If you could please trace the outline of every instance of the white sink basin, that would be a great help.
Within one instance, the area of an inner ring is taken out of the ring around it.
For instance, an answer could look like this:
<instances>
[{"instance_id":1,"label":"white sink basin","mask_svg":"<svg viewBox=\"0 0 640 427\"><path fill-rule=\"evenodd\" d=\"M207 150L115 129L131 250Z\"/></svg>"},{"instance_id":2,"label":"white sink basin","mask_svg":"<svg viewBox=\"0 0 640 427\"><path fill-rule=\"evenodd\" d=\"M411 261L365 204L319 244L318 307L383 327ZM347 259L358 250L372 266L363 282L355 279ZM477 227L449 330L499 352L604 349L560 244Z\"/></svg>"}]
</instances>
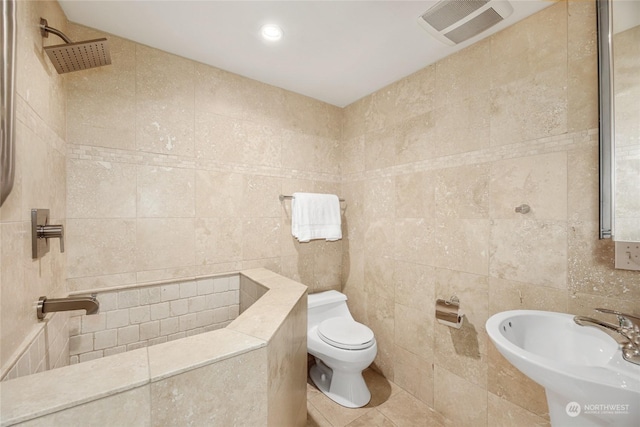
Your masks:
<instances>
[{"instance_id":1,"label":"white sink basin","mask_svg":"<svg viewBox=\"0 0 640 427\"><path fill-rule=\"evenodd\" d=\"M515 310L494 314L486 323L486 331L496 347L506 359L531 379L545 387L552 426L640 426L640 366L623 360L619 344L606 333L597 328L577 325L573 320L573 315L545 311Z\"/></svg>"}]
</instances>

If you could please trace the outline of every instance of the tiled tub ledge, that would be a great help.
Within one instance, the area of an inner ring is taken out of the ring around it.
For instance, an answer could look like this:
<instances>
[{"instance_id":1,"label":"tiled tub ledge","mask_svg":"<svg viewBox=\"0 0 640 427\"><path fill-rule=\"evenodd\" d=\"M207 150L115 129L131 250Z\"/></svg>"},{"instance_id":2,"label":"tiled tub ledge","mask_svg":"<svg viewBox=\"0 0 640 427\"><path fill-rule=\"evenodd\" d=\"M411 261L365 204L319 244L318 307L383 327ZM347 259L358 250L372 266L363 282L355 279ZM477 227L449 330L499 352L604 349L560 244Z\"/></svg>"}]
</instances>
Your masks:
<instances>
[{"instance_id":1,"label":"tiled tub ledge","mask_svg":"<svg viewBox=\"0 0 640 427\"><path fill-rule=\"evenodd\" d=\"M121 425L154 426L178 425L243 426L303 426L306 422L306 286L265 269L240 271L240 305L245 304L245 310L225 328L23 377L0 383L0 426L20 425L33 426L82 424L87 425Z\"/></svg>"}]
</instances>

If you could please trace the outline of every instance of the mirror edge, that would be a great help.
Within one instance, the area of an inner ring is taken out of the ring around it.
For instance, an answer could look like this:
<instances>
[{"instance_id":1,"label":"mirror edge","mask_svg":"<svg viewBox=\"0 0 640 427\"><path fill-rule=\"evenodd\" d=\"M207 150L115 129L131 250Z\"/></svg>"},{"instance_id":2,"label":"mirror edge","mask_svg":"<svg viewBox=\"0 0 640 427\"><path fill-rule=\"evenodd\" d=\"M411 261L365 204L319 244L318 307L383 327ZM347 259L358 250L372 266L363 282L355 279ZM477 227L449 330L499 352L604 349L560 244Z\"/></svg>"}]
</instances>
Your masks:
<instances>
[{"instance_id":1,"label":"mirror edge","mask_svg":"<svg viewBox=\"0 0 640 427\"><path fill-rule=\"evenodd\" d=\"M613 239L614 233L614 176L615 172L614 163L614 151L615 145L614 128L613 77L613 62L612 41L613 33L612 0L597 0L597 28L598 50L599 118L599 155L600 207L600 224L599 239Z\"/></svg>"},{"instance_id":2,"label":"mirror edge","mask_svg":"<svg viewBox=\"0 0 640 427\"><path fill-rule=\"evenodd\" d=\"M14 145L15 103L14 83L15 79L16 36L17 32L16 25L16 5L14 0L2 0L2 50L1 59L2 63L1 90L1 105L2 113L0 119L1 124L0 129L0 207L4 202L13 188L15 173L15 149Z\"/></svg>"}]
</instances>

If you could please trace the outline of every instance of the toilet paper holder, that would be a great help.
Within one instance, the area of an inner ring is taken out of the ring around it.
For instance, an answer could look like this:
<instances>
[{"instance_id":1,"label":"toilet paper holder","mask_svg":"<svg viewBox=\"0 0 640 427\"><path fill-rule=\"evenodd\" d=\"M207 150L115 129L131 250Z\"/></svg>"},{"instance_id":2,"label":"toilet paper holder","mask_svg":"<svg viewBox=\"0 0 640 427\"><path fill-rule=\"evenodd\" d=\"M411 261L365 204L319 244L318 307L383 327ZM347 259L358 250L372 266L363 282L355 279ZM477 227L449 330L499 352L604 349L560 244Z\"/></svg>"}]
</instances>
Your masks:
<instances>
[{"instance_id":1,"label":"toilet paper holder","mask_svg":"<svg viewBox=\"0 0 640 427\"><path fill-rule=\"evenodd\" d=\"M440 323L444 325L459 329L462 325L464 315L460 311L460 301L456 296L452 296L449 300L437 299L436 304L436 320Z\"/></svg>"}]
</instances>

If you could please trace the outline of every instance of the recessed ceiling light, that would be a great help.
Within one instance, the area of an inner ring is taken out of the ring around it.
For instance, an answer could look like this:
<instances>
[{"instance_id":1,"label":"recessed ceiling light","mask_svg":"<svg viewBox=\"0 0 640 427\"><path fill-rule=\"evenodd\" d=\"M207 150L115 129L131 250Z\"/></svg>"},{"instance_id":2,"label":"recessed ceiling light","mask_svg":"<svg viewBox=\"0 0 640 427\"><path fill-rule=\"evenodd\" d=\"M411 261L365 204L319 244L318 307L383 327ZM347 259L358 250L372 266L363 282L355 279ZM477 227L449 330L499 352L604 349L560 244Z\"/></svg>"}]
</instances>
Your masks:
<instances>
[{"instance_id":1,"label":"recessed ceiling light","mask_svg":"<svg viewBox=\"0 0 640 427\"><path fill-rule=\"evenodd\" d=\"M272 24L267 24L261 27L261 34L264 39L270 41L277 41L281 39L283 35L283 31L278 25Z\"/></svg>"}]
</instances>

